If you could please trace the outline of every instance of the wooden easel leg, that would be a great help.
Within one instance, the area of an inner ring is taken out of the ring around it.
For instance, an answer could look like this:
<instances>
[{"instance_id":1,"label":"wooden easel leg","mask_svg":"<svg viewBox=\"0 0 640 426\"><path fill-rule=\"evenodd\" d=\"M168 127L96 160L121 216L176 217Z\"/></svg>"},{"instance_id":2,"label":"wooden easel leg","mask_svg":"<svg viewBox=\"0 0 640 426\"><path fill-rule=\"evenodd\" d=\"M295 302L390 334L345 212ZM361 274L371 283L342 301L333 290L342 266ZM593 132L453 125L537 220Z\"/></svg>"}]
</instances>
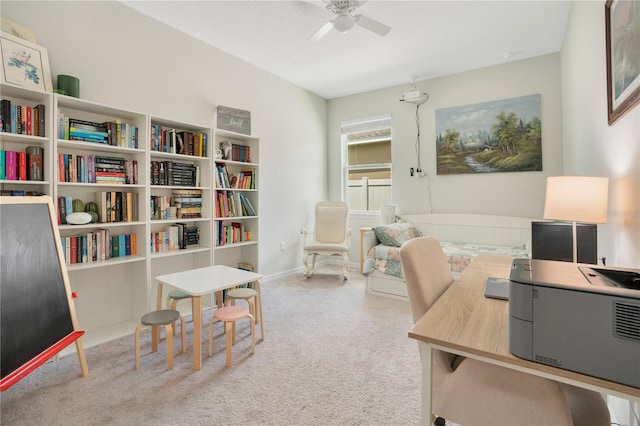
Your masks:
<instances>
[{"instance_id":1,"label":"wooden easel leg","mask_svg":"<svg viewBox=\"0 0 640 426\"><path fill-rule=\"evenodd\" d=\"M78 338L75 342L76 348L81 370L81 375L85 378L88 374L88 369L81 339L82 338Z\"/></svg>"}]
</instances>

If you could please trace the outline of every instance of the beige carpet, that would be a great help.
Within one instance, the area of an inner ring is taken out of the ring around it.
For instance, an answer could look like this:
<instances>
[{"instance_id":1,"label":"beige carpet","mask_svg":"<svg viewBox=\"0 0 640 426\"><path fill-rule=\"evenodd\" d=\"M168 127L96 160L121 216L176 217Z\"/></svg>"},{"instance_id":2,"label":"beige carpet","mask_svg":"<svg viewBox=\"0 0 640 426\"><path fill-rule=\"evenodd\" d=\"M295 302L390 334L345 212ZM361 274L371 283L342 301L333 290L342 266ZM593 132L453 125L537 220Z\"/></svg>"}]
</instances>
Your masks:
<instances>
[{"instance_id":1,"label":"beige carpet","mask_svg":"<svg viewBox=\"0 0 640 426\"><path fill-rule=\"evenodd\" d=\"M238 340L234 348L234 366L226 369L221 324L216 324L216 352L213 358L207 358L208 330L203 331L203 369L197 373L192 370L192 353L176 354L174 370L166 371L164 342L159 352L151 355L149 333L143 333L141 369L134 370L134 335L85 350L90 376L81 378L77 356L71 356L45 364L1 395L1 425L338 425L411 425L420 423L420 367L416 342L406 336L412 323L407 302L365 295L363 278L353 271L350 280L343 282L339 267L324 264L312 279L306 279L300 273L262 284L266 340L257 344L256 355L251 356L247 325L240 325L237 331ZM204 316L207 323L212 311L207 311ZM174 348L179 352L179 338ZM191 322L186 328L191 334Z\"/></svg>"}]
</instances>

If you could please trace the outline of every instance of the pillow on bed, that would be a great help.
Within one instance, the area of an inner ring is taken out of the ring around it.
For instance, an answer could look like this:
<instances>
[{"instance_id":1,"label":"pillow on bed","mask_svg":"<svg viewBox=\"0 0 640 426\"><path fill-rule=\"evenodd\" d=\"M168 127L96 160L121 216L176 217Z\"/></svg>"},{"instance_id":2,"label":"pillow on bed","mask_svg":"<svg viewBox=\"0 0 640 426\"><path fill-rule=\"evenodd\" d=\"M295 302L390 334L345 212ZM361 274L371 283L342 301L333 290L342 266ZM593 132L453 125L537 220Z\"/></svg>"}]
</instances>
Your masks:
<instances>
[{"instance_id":1,"label":"pillow on bed","mask_svg":"<svg viewBox=\"0 0 640 426\"><path fill-rule=\"evenodd\" d=\"M400 247L405 242L410 239L422 236L421 231L414 225L408 222L401 221L393 224L385 225L381 225L374 228L375 234L380 243L384 245Z\"/></svg>"}]
</instances>

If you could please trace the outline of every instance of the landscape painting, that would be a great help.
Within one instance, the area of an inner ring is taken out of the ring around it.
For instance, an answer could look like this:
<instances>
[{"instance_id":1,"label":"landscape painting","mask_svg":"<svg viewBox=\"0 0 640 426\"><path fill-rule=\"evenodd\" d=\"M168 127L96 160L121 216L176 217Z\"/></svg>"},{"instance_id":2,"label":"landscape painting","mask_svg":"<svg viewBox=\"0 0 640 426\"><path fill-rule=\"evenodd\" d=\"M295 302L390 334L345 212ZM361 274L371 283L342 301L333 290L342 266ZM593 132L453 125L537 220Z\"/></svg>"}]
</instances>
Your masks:
<instances>
[{"instance_id":1,"label":"landscape painting","mask_svg":"<svg viewBox=\"0 0 640 426\"><path fill-rule=\"evenodd\" d=\"M437 175L476 173L533 171L542 171L541 102L540 94L532 95L436 110L436 139Z\"/></svg>"}]
</instances>

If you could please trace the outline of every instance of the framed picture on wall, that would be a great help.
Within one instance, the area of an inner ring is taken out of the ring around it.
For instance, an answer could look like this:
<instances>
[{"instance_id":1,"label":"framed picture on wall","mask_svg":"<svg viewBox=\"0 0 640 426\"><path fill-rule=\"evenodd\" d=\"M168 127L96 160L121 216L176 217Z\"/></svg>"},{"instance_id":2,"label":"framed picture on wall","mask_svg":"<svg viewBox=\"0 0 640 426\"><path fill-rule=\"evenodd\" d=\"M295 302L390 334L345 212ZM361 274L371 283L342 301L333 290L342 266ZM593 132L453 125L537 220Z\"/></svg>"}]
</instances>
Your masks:
<instances>
[{"instance_id":1,"label":"framed picture on wall","mask_svg":"<svg viewBox=\"0 0 640 426\"><path fill-rule=\"evenodd\" d=\"M640 1L606 0L605 7L606 52L607 70L608 123L611 125L640 103Z\"/></svg>"},{"instance_id":2,"label":"framed picture on wall","mask_svg":"<svg viewBox=\"0 0 640 426\"><path fill-rule=\"evenodd\" d=\"M2 59L2 65L0 68L0 78L2 82L46 92L52 92L53 90L50 68L47 49L43 47L24 39L17 37L5 32L0 32L0 55Z\"/></svg>"}]
</instances>

